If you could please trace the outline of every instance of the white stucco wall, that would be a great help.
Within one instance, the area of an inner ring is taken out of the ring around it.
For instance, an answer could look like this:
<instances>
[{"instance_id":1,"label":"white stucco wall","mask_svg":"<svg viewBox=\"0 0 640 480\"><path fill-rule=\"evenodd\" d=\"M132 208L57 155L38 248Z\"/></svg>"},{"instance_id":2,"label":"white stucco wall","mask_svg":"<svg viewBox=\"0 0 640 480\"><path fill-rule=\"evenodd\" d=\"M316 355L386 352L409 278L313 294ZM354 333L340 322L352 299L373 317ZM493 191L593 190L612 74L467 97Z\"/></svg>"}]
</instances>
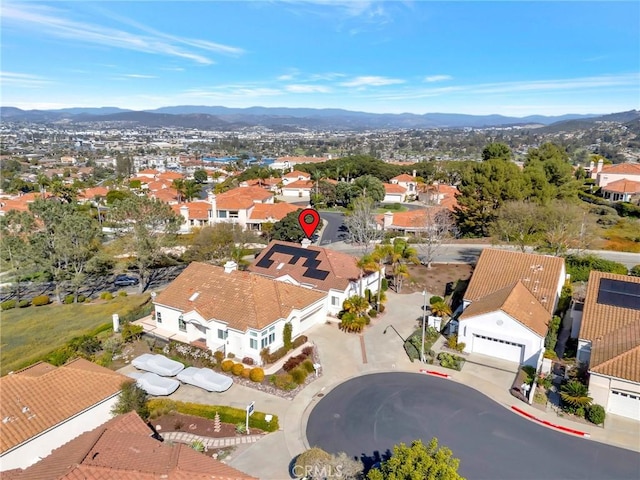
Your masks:
<instances>
[{"instance_id":1,"label":"white stucco wall","mask_svg":"<svg viewBox=\"0 0 640 480\"><path fill-rule=\"evenodd\" d=\"M288 188L284 186L281 189L281 195L283 196L295 198L310 199L310 189Z\"/></svg>"},{"instance_id":2,"label":"white stucco wall","mask_svg":"<svg viewBox=\"0 0 640 480\"><path fill-rule=\"evenodd\" d=\"M605 172L598 173L597 178L597 183L599 187L603 187L615 181L625 179L633 181L640 181L640 175L629 174L609 173Z\"/></svg>"},{"instance_id":3,"label":"white stucco wall","mask_svg":"<svg viewBox=\"0 0 640 480\"><path fill-rule=\"evenodd\" d=\"M404 200L405 195L400 193L385 193L385 195L383 199L383 203L390 203L403 202Z\"/></svg>"},{"instance_id":4,"label":"white stucco wall","mask_svg":"<svg viewBox=\"0 0 640 480\"><path fill-rule=\"evenodd\" d=\"M523 325L502 311L496 311L461 320L460 319L458 335L458 342L466 343L465 352L471 352L473 343L473 334L504 340L524 345L523 363L537 367L540 357L539 353L544 347L544 337L540 336ZM500 321L503 323L499 326Z\"/></svg>"},{"instance_id":5,"label":"white stucco wall","mask_svg":"<svg viewBox=\"0 0 640 480\"><path fill-rule=\"evenodd\" d=\"M74 417L33 438L27 442L6 453L0 457L0 471L18 468L26 468L47 456L53 451L83 433L94 429L112 418L111 409L117 401L118 393Z\"/></svg>"}]
</instances>

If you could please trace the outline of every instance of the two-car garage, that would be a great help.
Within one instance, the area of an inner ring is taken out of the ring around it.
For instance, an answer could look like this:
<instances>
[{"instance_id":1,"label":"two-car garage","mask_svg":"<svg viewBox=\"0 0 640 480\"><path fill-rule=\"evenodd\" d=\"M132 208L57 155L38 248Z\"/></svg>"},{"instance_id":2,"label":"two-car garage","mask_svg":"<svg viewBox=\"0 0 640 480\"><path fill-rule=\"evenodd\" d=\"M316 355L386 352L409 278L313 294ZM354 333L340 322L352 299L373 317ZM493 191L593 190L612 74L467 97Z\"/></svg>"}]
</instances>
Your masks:
<instances>
[{"instance_id":1,"label":"two-car garage","mask_svg":"<svg viewBox=\"0 0 640 480\"><path fill-rule=\"evenodd\" d=\"M471 349L472 352L486 355L517 363L522 363L523 357L524 345L519 343L510 341L477 334L474 333Z\"/></svg>"}]
</instances>

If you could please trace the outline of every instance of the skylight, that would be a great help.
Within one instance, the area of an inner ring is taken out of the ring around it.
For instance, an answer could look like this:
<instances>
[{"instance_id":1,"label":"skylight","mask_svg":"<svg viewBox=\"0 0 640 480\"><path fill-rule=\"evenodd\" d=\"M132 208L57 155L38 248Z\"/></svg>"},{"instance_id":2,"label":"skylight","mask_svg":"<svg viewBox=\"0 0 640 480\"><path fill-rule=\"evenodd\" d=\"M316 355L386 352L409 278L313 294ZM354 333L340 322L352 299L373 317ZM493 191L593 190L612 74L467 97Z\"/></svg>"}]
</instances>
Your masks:
<instances>
[{"instance_id":1,"label":"skylight","mask_svg":"<svg viewBox=\"0 0 640 480\"><path fill-rule=\"evenodd\" d=\"M201 292L195 292L189 299L189 301L195 301L198 297L200 293Z\"/></svg>"}]
</instances>

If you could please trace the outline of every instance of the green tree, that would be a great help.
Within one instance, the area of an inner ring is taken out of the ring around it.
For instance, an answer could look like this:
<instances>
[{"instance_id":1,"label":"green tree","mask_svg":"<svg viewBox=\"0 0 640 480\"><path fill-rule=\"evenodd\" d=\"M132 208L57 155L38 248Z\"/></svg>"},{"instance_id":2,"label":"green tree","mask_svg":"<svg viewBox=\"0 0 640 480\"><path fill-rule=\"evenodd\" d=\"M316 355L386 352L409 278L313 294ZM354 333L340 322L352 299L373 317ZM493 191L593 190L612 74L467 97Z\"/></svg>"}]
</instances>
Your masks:
<instances>
[{"instance_id":1,"label":"green tree","mask_svg":"<svg viewBox=\"0 0 640 480\"><path fill-rule=\"evenodd\" d=\"M128 381L122 384L121 391L116 404L112 408L111 413L117 415L135 411L143 420L147 420L150 412L147 406L147 396L146 392L137 386L135 382Z\"/></svg>"},{"instance_id":2,"label":"green tree","mask_svg":"<svg viewBox=\"0 0 640 480\"><path fill-rule=\"evenodd\" d=\"M194 172L193 177L195 181L199 184L207 183L208 179L208 174L206 170L202 169L199 169Z\"/></svg>"},{"instance_id":3,"label":"green tree","mask_svg":"<svg viewBox=\"0 0 640 480\"><path fill-rule=\"evenodd\" d=\"M552 198L575 198L580 185L580 182L575 178L572 166L570 162L569 156L564 149L552 143L548 142L543 144L538 148L533 148L528 151L524 166L525 174L528 170L535 169L540 169L543 171L548 184L553 191ZM537 192L534 185L531 194L538 197Z\"/></svg>"},{"instance_id":4,"label":"green tree","mask_svg":"<svg viewBox=\"0 0 640 480\"><path fill-rule=\"evenodd\" d=\"M340 205L345 207L350 205L355 197L358 195L358 191L352 184L345 182L338 182L335 187L336 203Z\"/></svg>"},{"instance_id":5,"label":"green tree","mask_svg":"<svg viewBox=\"0 0 640 480\"><path fill-rule=\"evenodd\" d=\"M383 182L372 175L364 175L359 177L354 181L353 185L358 193L362 196L370 199L375 203L380 202L384 199L385 193Z\"/></svg>"},{"instance_id":6,"label":"green tree","mask_svg":"<svg viewBox=\"0 0 640 480\"><path fill-rule=\"evenodd\" d=\"M299 211L289 212L282 220L274 223L272 235L272 239L297 243L301 242L306 236L302 230L298 221ZM320 223L314 232L315 234L320 229Z\"/></svg>"},{"instance_id":7,"label":"green tree","mask_svg":"<svg viewBox=\"0 0 640 480\"><path fill-rule=\"evenodd\" d=\"M445 447L439 447L435 437L425 446L420 439L413 441L409 447L404 443L394 446L392 457L382 462L380 468L370 470L367 476L367 480L465 480L458 474L459 460L453 457L451 450Z\"/></svg>"},{"instance_id":8,"label":"green tree","mask_svg":"<svg viewBox=\"0 0 640 480\"><path fill-rule=\"evenodd\" d=\"M23 277L34 271L34 253L29 239L34 230L35 220L32 214L28 212L22 212L15 210L11 210L4 216L0 216L0 271L5 272L11 272L14 276L14 289L18 302L21 298L21 283Z\"/></svg>"},{"instance_id":9,"label":"green tree","mask_svg":"<svg viewBox=\"0 0 640 480\"><path fill-rule=\"evenodd\" d=\"M131 156L127 155L118 154L116 158L116 175L121 178L125 178L129 177L134 174L135 170L133 160Z\"/></svg>"},{"instance_id":10,"label":"green tree","mask_svg":"<svg viewBox=\"0 0 640 480\"><path fill-rule=\"evenodd\" d=\"M396 238L393 244L390 258L393 270L395 289L399 294L402 288L403 280L409 276L407 263L420 264L416 249L412 246L403 238Z\"/></svg>"},{"instance_id":11,"label":"green tree","mask_svg":"<svg viewBox=\"0 0 640 480\"><path fill-rule=\"evenodd\" d=\"M527 246L534 245L539 239L545 229L543 213L543 208L533 203L521 201L506 202L498 211L496 219L492 225L490 231L495 238L500 241L504 241L517 247L522 252L526 251Z\"/></svg>"},{"instance_id":12,"label":"green tree","mask_svg":"<svg viewBox=\"0 0 640 480\"><path fill-rule=\"evenodd\" d=\"M491 159L484 162L475 164L467 170L463 171L459 188L461 194L457 197L458 203L455 213L457 222L460 232L464 235L485 237L489 236L491 225L495 219L497 210L507 201L523 199L526 189L523 174L515 164L497 159Z\"/></svg>"},{"instance_id":13,"label":"green tree","mask_svg":"<svg viewBox=\"0 0 640 480\"><path fill-rule=\"evenodd\" d=\"M561 387L560 395L563 402L574 408L585 408L591 405L593 399L588 395L588 387L577 380L571 380Z\"/></svg>"},{"instance_id":14,"label":"green tree","mask_svg":"<svg viewBox=\"0 0 640 480\"><path fill-rule=\"evenodd\" d=\"M502 143L493 142L486 145L482 152L482 160L487 161L493 159L498 159L508 161L512 159L512 153L510 149L506 144Z\"/></svg>"},{"instance_id":15,"label":"green tree","mask_svg":"<svg viewBox=\"0 0 640 480\"><path fill-rule=\"evenodd\" d=\"M116 234L119 238L123 252L131 253L135 258L134 262L138 269L140 277L139 290L141 294L148 285L151 268L162 258L166 256L164 248L172 246L175 242L176 235L182 221L180 217L174 213L168 204L146 197L139 197L135 196L115 202L110 210L108 218L114 223Z\"/></svg>"}]
</instances>

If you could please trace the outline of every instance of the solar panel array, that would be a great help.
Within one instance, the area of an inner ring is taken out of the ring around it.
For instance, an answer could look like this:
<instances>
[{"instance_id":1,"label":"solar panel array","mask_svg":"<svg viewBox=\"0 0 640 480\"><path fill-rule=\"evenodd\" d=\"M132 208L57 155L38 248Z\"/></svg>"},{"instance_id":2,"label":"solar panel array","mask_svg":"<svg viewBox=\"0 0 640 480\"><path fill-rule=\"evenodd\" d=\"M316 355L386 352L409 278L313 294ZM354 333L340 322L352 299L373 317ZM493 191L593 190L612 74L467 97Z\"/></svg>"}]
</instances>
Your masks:
<instances>
[{"instance_id":1,"label":"solar panel array","mask_svg":"<svg viewBox=\"0 0 640 480\"><path fill-rule=\"evenodd\" d=\"M306 259L302 266L308 268L302 273L303 277L319 280L324 280L329 275L330 271L321 270L317 268L322 261L316 259L321 252L289 245L274 244L271 248L256 264L256 267L268 269L272 266L274 262L271 258L274 253L282 253L291 257L287 263L294 266L301 258Z\"/></svg>"},{"instance_id":2,"label":"solar panel array","mask_svg":"<svg viewBox=\"0 0 640 480\"><path fill-rule=\"evenodd\" d=\"M636 310L640 310L640 283L636 283L605 278L601 278L598 292L597 303L604 305L608 305L616 307Z\"/></svg>"}]
</instances>

